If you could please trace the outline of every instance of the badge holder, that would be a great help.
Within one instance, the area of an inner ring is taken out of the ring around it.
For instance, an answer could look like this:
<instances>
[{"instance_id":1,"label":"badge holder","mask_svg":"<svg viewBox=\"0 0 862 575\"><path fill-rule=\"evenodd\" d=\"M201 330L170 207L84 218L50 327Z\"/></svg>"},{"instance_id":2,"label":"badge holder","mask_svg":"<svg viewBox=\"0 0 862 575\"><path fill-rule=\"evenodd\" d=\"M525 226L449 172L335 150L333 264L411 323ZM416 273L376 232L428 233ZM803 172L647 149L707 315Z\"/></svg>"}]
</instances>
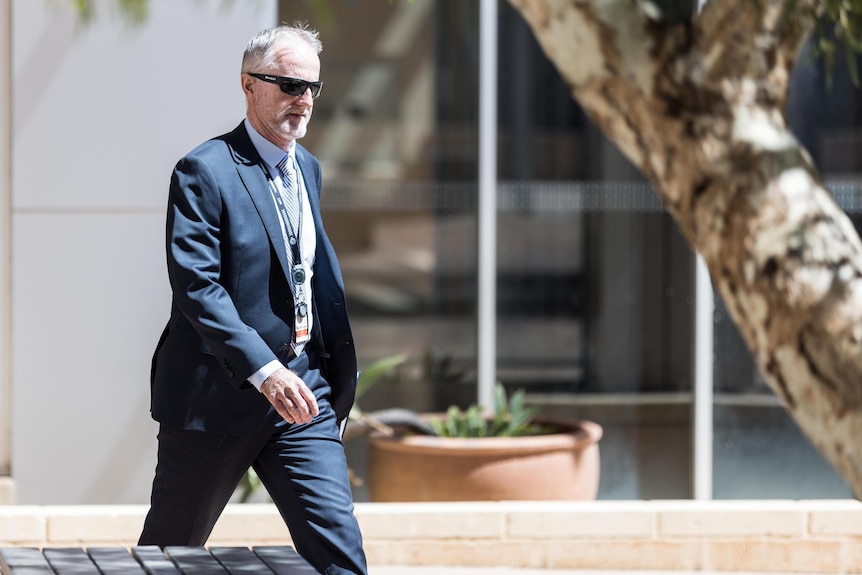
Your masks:
<instances>
[{"instance_id":1,"label":"badge holder","mask_svg":"<svg viewBox=\"0 0 862 575\"><path fill-rule=\"evenodd\" d=\"M308 307L305 298L303 287L306 277L305 270L301 264L297 264L292 268L291 275L292 280L296 288L295 313L294 329L295 327L294 340L293 345L303 344L309 341L310 337L309 328Z\"/></svg>"}]
</instances>

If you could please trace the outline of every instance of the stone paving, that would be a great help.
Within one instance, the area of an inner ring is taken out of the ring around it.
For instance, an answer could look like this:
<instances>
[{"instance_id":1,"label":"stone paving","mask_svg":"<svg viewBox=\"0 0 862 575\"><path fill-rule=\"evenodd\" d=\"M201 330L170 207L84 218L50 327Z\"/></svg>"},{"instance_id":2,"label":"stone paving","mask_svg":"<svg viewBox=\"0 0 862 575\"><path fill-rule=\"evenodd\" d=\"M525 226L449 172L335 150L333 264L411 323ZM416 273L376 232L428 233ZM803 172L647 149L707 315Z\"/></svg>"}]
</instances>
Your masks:
<instances>
[{"instance_id":1,"label":"stone paving","mask_svg":"<svg viewBox=\"0 0 862 575\"><path fill-rule=\"evenodd\" d=\"M383 567L371 567L368 575L616 575L618 574L603 573L574 570L556 570L503 568L497 567L493 568L465 567L416 567L387 566Z\"/></svg>"},{"instance_id":2,"label":"stone paving","mask_svg":"<svg viewBox=\"0 0 862 575\"><path fill-rule=\"evenodd\" d=\"M489 567L485 568L479 567L409 567L395 566L375 567L369 568L369 575L623 575L623 572L603 572L580 570L527 569L496 567ZM634 573L625 573L625 575L638 575ZM650 572L650 575L662 574Z\"/></svg>"},{"instance_id":3,"label":"stone paving","mask_svg":"<svg viewBox=\"0 0 862 575\"><path fill-rule=\"evenodd\" d=\"M602 572L579 570L528 569L497 567L433 567L413 567L395 566L375 567L369 568L369 575L622 575L622 573ZM624 575L638 575L631 573L627 573ZM652 571L649 575L655 575Z\"/></svg>"},{"instance_id":4,"label":"stone paving","mask_svg":"<svg viewBox=\"0 0 862 575\"><path fill-rule=\"evenodd\" d=\"M495 567L437 567L433 566L421 567L395 566L370 566L369 575L767 575L765 573L743 572L688 571L644 570L588 570L517 568ZM791 575L771 572L768 575Z\"/></svg>"}]
</instances>

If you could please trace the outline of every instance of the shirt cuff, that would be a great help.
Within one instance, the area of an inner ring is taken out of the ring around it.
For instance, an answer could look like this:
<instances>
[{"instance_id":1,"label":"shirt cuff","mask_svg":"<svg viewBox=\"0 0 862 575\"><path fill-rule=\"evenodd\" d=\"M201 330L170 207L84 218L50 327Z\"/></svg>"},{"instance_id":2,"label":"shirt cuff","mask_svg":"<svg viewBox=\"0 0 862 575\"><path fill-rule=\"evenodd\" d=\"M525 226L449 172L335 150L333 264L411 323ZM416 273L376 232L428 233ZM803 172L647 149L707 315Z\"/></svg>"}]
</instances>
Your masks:
<instances>
[{"instance_id":1,"label":"shirt cuff","mask_svg":"<svg viewBox=\"0 0 862 575\"><path fill-rule=\"evenodd\" d=\"M268 363L251 375L248 380L255 388L259 390L264 381L277 370L284 367L280 361L276 359Z\"/></svg>"}]
</instances>

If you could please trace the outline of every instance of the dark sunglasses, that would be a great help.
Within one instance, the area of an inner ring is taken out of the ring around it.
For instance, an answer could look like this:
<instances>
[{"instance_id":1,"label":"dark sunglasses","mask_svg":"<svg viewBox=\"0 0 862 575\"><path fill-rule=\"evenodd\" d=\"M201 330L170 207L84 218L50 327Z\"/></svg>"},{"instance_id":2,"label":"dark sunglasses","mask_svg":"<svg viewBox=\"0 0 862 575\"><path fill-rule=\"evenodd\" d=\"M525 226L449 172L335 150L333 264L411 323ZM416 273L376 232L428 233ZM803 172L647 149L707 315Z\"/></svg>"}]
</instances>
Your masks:
<instances>
[{"instance_id":1,"label":"dark sunglasses","mask_svg":"<svg viewBox=\"0 0 862 575\"><path fill-rule=\"evenodd\" d=\"M269 83L277 84L282 92L294 96L302 96L306 90L310 90L312 98L317 98L321 93L323 82L321 81L311 82L300 79L284 76L279 76L255 73L249 73L250 76Z\"/></svg>"}]
</instances>

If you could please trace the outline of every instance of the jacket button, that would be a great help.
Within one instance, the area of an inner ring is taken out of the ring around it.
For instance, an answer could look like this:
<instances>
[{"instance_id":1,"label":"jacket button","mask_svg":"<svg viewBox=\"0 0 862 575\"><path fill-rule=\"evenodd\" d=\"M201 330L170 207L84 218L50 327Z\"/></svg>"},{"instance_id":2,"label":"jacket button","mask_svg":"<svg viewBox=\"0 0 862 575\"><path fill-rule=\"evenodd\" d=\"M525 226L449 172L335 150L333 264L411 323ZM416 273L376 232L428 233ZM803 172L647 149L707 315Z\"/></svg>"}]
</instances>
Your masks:
<instances>
[{"instance_id":1,"label":"jacket button","mask_svg":"<svg viewBox=\"0 0 862 575\"><path fill-rule=\"evenodd\" d=\"M228 372L229 376L233 377L234 373L230 365L227 360L222 360L222 364L224 369Z\"/></svg>"}]
</instances>

